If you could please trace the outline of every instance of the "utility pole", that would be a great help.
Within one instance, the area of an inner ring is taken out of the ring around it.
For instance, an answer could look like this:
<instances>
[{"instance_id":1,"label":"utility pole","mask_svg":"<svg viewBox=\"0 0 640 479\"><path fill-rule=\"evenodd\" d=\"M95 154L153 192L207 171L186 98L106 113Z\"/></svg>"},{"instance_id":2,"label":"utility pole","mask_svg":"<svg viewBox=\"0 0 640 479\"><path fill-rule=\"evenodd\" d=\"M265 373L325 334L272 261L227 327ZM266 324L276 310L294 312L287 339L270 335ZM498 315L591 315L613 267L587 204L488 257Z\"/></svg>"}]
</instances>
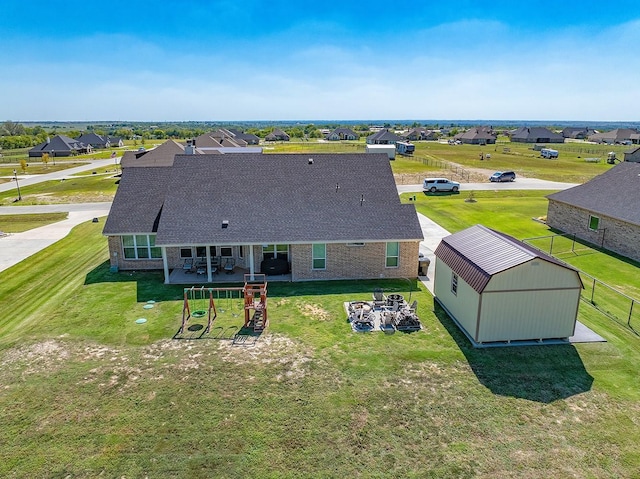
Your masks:
<instances>
[{"instance_id":1,"label":"utility pole","mask_svg":"<svg viewBox=\"0 0 640 479\"><path fill-rule=\"evenodd\" d=\"M21 194L20 190L19 185L17 174L17 170L15 169L13 170L14 176L14 180L15 178L18 194L18 201L21 201Z\"/></svg>"}]
</instances>

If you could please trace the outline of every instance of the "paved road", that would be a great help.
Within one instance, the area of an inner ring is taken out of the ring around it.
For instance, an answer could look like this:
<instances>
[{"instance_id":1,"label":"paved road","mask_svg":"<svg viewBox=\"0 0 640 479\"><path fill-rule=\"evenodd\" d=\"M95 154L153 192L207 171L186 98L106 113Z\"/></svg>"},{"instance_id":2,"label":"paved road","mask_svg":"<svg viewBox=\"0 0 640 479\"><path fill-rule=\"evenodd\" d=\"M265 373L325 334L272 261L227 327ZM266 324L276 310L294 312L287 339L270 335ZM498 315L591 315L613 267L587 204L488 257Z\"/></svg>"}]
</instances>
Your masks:
<instances>
[{"instance_id":1,"label":"paved road","mask_svg":"<svg viewBox=\"0 0 640 479\"><path fill-rule=\"evenodd\" d=\"M579 184L556 182L531 178L519 178L514 182L496 183L492 183L488 181L484 183L461 183L460 190L462 192L469 190L561 190L576 186ZM398 193L423 192L422 184L412 184L410 185L398 185Z\"/></svg>"},{"instance_id":2,"label":"paved road","mask_svg":"<svg viewBox=\"0 0 640 479\"><path fill-rule=\"evenodd\" d=\"M114 159L92 160L83 165L45 174L37 175L18 175L18 182L20 187L28 186L46 181L63 179L75 174L109 166L115 166L115 159L119 162L119 158ZM10 181L5 183L0 184L0 192L16 190L16 195L17 197L16 181Z\"/></svg>"},{"instance_id":3,"label":"paved road","mask_svg":"<svg viewBox=\"0 0 640 479\"><path fill-rule=\"evenodd\" d=\"M68 218L62 221L23 232L0 237L0 272L14 265L63 238L69 233L74 226L94 218L108 215L111 206L110 202L95 203L67 204L24 206L10 206L0 207L0 215L58 212L69 212ZM93 160L79 166L41 175L18 175L19 186L22 187L46 181L63 179L75 174L115 165L117 159ZM17 195L16 185L14 181L0 184L0 192L15 190Z\"/></svg>"}]
</instances>

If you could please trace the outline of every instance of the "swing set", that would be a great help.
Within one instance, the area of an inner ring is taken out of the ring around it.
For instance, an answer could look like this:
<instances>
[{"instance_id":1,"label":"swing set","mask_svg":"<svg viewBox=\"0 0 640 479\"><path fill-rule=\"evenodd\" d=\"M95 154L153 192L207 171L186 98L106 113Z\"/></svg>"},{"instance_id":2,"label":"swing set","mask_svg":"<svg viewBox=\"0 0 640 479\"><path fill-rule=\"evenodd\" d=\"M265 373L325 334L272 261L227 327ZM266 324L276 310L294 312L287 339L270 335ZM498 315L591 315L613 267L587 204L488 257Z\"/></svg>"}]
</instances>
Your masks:
<instances>
[{"instance_id":1,"label":"swing set","mask_svg":"<svg viewBox=\"0 0 640 479\"><path fill-rule=\"evenodd\" d=\"M184 333L188 322L192 318L198 319L207 317L207 326L204 332L209 334L212 325L218 315L214 298L214 292L218 295L223 291L227 299L230 291L232 296L234 291L241 292L244 298L244 309L245 315L244 328L251 328L256 332L261 332L266 328L268 320L267 311L267 289L266 274L254 274L252 280L250 275L246 273L244 287L213 288L197 287L184 288L183 297L182 323L178 333Z\"/></svg>"}]
</instances>

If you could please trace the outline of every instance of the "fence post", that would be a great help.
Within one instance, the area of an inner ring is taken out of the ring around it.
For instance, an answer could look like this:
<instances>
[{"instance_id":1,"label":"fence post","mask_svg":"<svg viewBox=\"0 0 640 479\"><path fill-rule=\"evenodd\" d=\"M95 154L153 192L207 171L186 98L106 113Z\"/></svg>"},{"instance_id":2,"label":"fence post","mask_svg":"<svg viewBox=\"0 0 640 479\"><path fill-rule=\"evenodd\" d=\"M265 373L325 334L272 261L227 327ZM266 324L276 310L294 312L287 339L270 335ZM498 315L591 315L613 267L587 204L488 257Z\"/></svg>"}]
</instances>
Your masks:
<instances>
[{"instance_id":1,"label":"fence post","mask_svg":"<svg viewBox=\"0 0 640 479\"><path fill-rule=\"evenodd\" d=\"M572 247L572 253L575 253L575 244L576 236L574 232L573 236Z\"/></svg>"},{"instance_id":2,"label":"fence post","mask_svg":"<svg viewBox=\"0 0 640 479\"><path fill-rule=\"evenodd\" d=\"M592 290L591 299L591 303L594 304L594 296L596 283L596 279L594 277L593 279Z\"/></svg>"},{"instance_id":3,"label":"fence post","mask_svg":"<svg viewBox=\"0 0 640 479\"><path fill-rule=\"evenodd\" d=\"M631 327L630 325L632 314L634 303L635 302L632 298L631 303L630 309L629 313L627 326Z\"/></svg>"}]
</instances>

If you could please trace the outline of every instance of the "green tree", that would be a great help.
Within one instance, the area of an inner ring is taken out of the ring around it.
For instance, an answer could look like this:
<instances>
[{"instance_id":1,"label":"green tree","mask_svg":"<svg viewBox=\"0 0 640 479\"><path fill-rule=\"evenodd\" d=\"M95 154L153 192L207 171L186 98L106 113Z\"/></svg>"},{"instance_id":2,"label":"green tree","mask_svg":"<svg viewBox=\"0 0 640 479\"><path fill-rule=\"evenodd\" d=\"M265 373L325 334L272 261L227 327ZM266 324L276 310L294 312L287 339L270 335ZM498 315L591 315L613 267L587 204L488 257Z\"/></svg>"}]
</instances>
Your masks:
<instances>
[{"instance_id":1,"label":"green tree","mask_svg":"<svg viewBox=\"0 0 640 479\"><path fill-rule=\"evenodd\" d=\"M27 168L28 164L26 160L25 159L21 159L20 162L20 166L22 170L23 173L26 173Z\"/></svg>"}]
</instances>

